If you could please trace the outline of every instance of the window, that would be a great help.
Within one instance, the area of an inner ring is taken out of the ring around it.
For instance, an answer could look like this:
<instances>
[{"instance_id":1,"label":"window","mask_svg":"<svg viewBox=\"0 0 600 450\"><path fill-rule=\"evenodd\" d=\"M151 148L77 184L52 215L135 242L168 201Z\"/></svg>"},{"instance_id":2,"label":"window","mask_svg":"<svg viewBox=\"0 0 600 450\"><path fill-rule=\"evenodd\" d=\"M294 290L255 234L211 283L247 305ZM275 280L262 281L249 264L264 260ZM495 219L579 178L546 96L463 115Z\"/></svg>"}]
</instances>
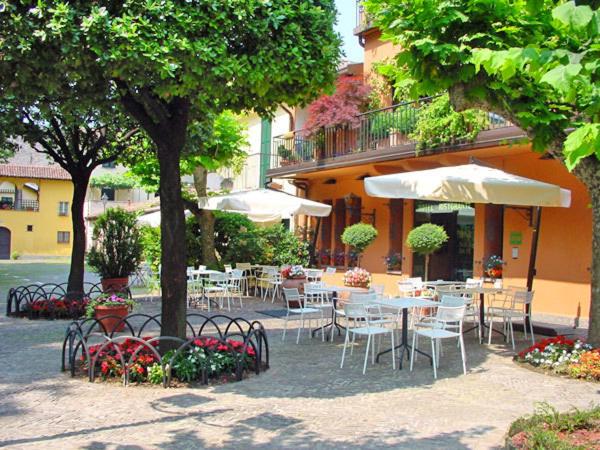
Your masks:
<instances>
[{"instance_id":1,"label":"window","mask_svg":"<svg viewBox=\"0 0 600 450\"><path fill-rule=\"evenodd\" d=\"M104 168L115 168L116 164L114 161L113 162L103 163L102 166Z\"/></svg>"},{"instance_id":2,"label":"window","mask_svg":"<svg viewBox=\"0 0 600 450\"><path fill-rule=\"evenodd\" d=\"M69 202L66 202L63 201L59 202L59 213L58 211L59 216L67 216L68 214L69 206Z\"/></svg>"},{"instance_id":3,"label":"window","mask_svg":"<svg viewBox=\"0 0 600 450\"><path fill-rule=\"evenodd\" d=\"M28 232L32 232L33 230L33 225L27 225L27 230Z\"/></svg>"},{"instance_id":4,"label":"window","mask_svg":"<svg viewBox=\"0 0 600 450\"><path fill-rule=\"evenodd\" d=\"M64 243L68 244L70 241L70 232L68 231L59 231L57 234L57 242L60 243Z\"/></svg>"},{"instance_id":5,"label":"window","mask_svg":"<svg viewBox=\"0 0 600 450\"><path fill-rule=\"evenodd\" d=\"M113 188L109 188L105 187L101 189L101 199L103 200L110 201L114 201L115 199L115 189Z\"/></svg>"}]
</instances>

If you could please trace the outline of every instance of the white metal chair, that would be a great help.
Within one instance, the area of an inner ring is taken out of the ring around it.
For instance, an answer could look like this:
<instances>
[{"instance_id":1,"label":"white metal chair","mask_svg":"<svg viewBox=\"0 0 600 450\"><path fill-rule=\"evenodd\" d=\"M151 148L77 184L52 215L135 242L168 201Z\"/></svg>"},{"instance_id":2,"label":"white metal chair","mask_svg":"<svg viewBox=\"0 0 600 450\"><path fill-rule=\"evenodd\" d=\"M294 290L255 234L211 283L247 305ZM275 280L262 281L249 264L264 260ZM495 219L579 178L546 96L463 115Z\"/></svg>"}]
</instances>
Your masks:
<instances>
[{"instance_id":1,"label":"white metal chair","mask_svg":"<svg viewBox=\"0 0 600 450\"><path fill-rule=\"evenodd\" d=\"M312 282L317 282L321 281L322 277L323 277L324 271L320 269L305 269L305 273L306 275L307 281Z\"/></svg>"},{"instance_id":2,"label":"white metal chair","mask_svg":"<svg viewBox=\"0 0 600 450\"><path fill-rule=\"evenodd\" d=\"M527 338L527 325L528 323L532 344L535 344L535 340L531 316L531 308L533 299L534 291L528 291L524 288L512 287L504 297L501 305L497 306L493 304L489 306L486 315L489 319L489 326L490 330L488 338L488 344L491 344L492 333L494 318L502 319L503 323L503 330L506 336L510 335L513 351L515 348L513 320L522 320L525 338Z\"/></svg>"},{"instance_id":3,"label":"white metal chair","mask_svg":"<svg viewBox=\"0 0 600 450\"><path fill-rule=\"evenodd\" d=\"M224 264L224 269L225 273L230 273L233 269L232 265L230 264Z\"/></svg>"},{"instance_id":4,"label":"white metal chair","mask_svg":"<svg viewBox=\"0 0 600 450\"><path fill-rule=\"evenodd\" d=\"M243 308L243 271L239 269L232 269L227 280L227 294L228 310L231 311L231 302L236 298L238 299L240 304L240 308Z\"/></svg>"},{"instance_id":5,"label":"white metal chair","mask_svg":"<svg viewBox=\"0 0 600 450\"><path fill-rule=\"evenodd\" d=\"M417 339L418 336L423 336L431 339L432 362L434 378L437 378L437 369L439 366L440 349L441 340L451 338L458 338L463 368L463 373L466 374L466 359L462 332L463 320L466 309L466 305L457 306L439 306L437 310L435 318L428 328L414 328L413 333L410 370L413 370L415 358L415 350L418 344Z\"/></svg>"},{"instance_id":6,"label":"white metal chair","mask_svg":"<svg viewBox=\"0 0 600 450\"><path fill-rule=\"evenodd\" d=\"M281 294L281 290L283 283L282 277L280 272L275 268L267 268L263 271L263 275L262 280L267 284L263 290L263 300L264 302L271 291L271 298L273 304L275 301L275 297L280 298Z\"/></svg>"},{"instance_id":7,"label":"white metal chair","mask_svg":"<svg viewBox=\"0 0 600 450\"><path fill-rule=\"evenodd\" d=\"M285 318L284 330L282 340L285 340L288 322L291 317L296 317L301 321L298 330L296 342L298 345L301 332L304 328L305 319L309 320L308 332L312 338L311 325L312 319L316 319L320 318L320 326L322 326L324 320L323 309L310 307L304 304L305 300L303 296L299 294L299 292L297 288L288 289L283 287L283 295L286 303L287 311ZM298 305L292 305L292 303L296 303Z\"/></svg>"},{"instance_id":8,"label":"white metal chair","mask_svg":"<svg viewBox=\"0 0 600 450\"><path fill-rule=\"evenodd\" d=\"M210 312L210 303L213 298L211 294L218 299L218 303L221 308L223 307L224 300L228 295L227 284L228 280L228 276L223 273L210 273L208 278L205 282L203 288L203 294L206 299L208 303L208 308Z\"/></svg>"},{"instance_id":9,"label":"white metal chair","mask_svg":"<svg viewBox=\"0 0 600 450\"><path fill-rule=\"evenodd\" d=\"M391 338L392 358L393 368L395 371L395 351L394 330L386 327L380 324L373 324L371 320L372 316L367 305L363 303L349 303L344 304L344 315L347 320L347 327L340 368L343 368L347 346L350 340L350 335L352 335L352 345L350 353L352 355L354 345L356 336L367 336L367 343L363 368L363 375L365 374L370 350L372 350L372 362L374 365L375 359L375 344L371 348L373 336L381 336L389 334Z\"/></svg>"},{"instance_id":10,"label":"white metal chair","mask_svg":"<svg viewBox=\"0 0 600 450\"><path fill-rule=\"evenodd\" d=\"M250 263L236 263L235 268L242 271L242 286L245 292L246 296L250 296L249 295L250 284L254 285L256 281L256 278L252 271L252 267Z\"/></svg>"}]
</instances>

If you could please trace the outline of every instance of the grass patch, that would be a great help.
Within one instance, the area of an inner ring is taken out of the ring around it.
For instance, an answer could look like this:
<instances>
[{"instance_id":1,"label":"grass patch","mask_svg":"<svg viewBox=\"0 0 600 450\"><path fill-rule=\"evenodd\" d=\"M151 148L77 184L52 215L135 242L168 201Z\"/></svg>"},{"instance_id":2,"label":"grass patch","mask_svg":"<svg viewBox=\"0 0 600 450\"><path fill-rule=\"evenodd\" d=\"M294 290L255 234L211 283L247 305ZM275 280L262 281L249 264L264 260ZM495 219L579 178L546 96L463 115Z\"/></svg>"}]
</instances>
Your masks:
<instances>
[{"instance_id":1,"label":"grass patch","mask_svg":"<svg viewBox=\"0 0 600 450\"><path fill-rule=\"evenodd\" d=\"M533 415L520 418L513 422L508 433L508 448L527 449L555 449L560 450L600 448L600 406L587 410L581 410L575 409L566 413L560 413L553 407L546 403L539 405Z\"/></svg>"}]
</instances>

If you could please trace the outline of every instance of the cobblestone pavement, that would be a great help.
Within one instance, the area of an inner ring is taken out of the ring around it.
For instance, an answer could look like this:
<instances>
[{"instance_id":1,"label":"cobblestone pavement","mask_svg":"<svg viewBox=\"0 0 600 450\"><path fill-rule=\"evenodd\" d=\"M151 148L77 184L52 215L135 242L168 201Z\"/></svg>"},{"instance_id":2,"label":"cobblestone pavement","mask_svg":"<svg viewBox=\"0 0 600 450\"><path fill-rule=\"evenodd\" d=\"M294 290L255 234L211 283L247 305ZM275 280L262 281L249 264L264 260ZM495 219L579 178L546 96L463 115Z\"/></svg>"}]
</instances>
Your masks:
<instances>
[{"instance_id":1,"label":"cobblestone pavement","mask_svg":"<svg viewBox=\"0 0 600 450\"><path fill-rule=\"evenodd\" d=\"M344 369L339 368L343 339L330 344L303 335L299 345L295 345L295 334L291 333L284 344L281 340L283 320L260 314L261 309L282 309L281 305L265 304L257 300L247 300L244 310L235 312L239 316L261 320L268 330L271 348L271 369L257 377L252 377L240 383L200 388L123 387L115 384L90 383L59 373L61 345L67 321L34 321L2 317L0 323L0 447L27 448L143 449L148 448L190 449L195 448L450 448L498 448L510 422L521 415L532 412L537 402L549 402L562 410L599 403L598 385L542 375L516 366L511 360L512 352L502 345L479 345L471 335L467 339L468 375L461 374L459 354L454 344L446 344L437 382L433 380L432 371L425 358L418 359L414 372L392 370L390 357L368 368L366 376L361 374L364 343L360 344ZM144 312L158 312L158 303L141 306ZM519 334L521 347L526 344Z\"/></svg>"}]
</instances>

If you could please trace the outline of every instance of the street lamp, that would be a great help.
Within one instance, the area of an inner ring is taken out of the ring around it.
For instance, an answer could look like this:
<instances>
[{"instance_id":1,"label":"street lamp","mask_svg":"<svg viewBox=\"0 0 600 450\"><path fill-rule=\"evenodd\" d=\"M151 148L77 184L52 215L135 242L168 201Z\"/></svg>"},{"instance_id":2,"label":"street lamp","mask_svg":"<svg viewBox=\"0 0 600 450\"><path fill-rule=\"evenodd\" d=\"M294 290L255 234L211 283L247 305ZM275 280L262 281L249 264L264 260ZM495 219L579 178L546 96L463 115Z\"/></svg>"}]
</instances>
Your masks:
<instances>
[{"instance_id":1,"label":"street lamp","mask_svg":"<svg viewBox=\"0 0 600 450\"><path fill-rule=\"evenodd\" d=\"M104 213L106 210L106 206L109 199L106 193L103 193L101 197L102 205L103 203Z\"/></svg>"}]
</instances>

